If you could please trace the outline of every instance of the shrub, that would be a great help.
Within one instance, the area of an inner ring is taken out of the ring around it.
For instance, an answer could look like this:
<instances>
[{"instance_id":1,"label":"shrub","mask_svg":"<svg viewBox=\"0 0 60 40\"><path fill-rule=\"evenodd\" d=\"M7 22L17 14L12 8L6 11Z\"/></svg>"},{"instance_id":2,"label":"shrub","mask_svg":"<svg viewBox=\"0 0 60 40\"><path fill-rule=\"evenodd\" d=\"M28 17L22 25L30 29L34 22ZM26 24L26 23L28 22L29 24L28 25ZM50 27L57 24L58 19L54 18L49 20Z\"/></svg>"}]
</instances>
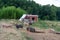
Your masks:
<instances>
[{"instance_id":1,"label":"shrub","mask_svg":"<svg viewBox=\"0 0 60 40\"><path fill-rule=\"evenodd\" d=\"M4 7L1 9L0 10L0 19L19 19L22 15L28 13L26 11L20 8L17 8L13 6L7 6L9 7Z\"/></svg>"}]
</instances>

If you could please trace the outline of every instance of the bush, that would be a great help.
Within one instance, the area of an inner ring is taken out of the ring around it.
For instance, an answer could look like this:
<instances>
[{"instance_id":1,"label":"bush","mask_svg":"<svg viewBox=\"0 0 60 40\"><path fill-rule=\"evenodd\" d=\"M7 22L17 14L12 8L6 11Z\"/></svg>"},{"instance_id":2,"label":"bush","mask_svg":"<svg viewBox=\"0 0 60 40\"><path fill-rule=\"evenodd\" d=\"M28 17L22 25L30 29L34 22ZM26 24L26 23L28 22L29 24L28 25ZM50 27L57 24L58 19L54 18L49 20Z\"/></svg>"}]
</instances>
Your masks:
<instances>
[{"instance_id":1,"label":"bush","mask_svg":"<svg viewBox=\"0 0 60 40\"><path fill-rule=\"evenodd\" d=\"M17 8L13 6L7 6L9 7L4 7L1 9L0 10L0 19L19 19L22 15L28 13L26 11L20 8Z\"/></svg>"}]
</instances>

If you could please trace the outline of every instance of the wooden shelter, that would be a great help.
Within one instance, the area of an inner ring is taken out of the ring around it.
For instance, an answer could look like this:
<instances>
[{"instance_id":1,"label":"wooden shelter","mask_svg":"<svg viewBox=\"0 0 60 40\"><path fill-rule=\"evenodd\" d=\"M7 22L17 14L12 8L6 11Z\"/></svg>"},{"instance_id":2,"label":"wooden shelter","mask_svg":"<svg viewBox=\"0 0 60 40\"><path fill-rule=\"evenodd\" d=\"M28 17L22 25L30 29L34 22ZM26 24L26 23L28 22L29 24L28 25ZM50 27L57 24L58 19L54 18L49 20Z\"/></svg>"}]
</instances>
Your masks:
<instances>
[{"instance_id":1,"label":"wooden shelter","mask_svg":"<svg viewBox=\"0 0 60 40\"><path fill-rule=\"evenodd\" d=\"M29 19L31 21L37 22L38 20L38 15L26 15L25 19Z\"/></svg>"}]
</instances>

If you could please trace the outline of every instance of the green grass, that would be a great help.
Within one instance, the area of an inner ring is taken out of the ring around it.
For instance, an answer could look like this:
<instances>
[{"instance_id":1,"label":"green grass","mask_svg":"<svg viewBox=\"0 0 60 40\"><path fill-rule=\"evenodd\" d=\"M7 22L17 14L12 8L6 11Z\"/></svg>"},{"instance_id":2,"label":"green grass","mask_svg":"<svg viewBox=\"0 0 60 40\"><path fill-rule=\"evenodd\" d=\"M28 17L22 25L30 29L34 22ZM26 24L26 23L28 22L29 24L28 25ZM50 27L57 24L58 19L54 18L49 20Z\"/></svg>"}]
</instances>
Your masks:
<instances>
[{"instance_id":1,"label":"green grass","mask_svg":"<svg viewBox=\"0 0 60 40\"><path fill-rule=\"evenodd\" d=\"M43 20L39 20L39 21L33 24L32 26L37 27L39 27L41 29L45 29L52 28L56 30L56 31L60 31L60 21L51 21Z\"/></svg>"},{"instance_id":2,"label":"green grass","mask_svg":"<svg viewBox=\"0 0 60 40\"><path fill-rule=\"evenodd\" d=\"M28 35L24 32L20 32L22 33L22 40L33 40L33 38L29 36L26 36Z\"/></svg>"},{"instance_id":3,"label":"green grass","mask_svg":"<svg viewBox=\"0 0 60 40\"><path fill-rule=\"evenodd\" d=\"M56 31L60 31L60 21L52 21L44 20L40 20L37 22L30 26L41 28L39 29L45 29L52 28L56 30ZM20 24L22 23L17 20L13 19L1 19L0 22L6 22L13 21L19 24Z\"/></svg>"},{"instance_id":4,"label":"green grass","mask_svg":"<svg viewBox=\"0 0 60 40\"><path fill-rule=\"evenodd\" d=\"M49 28L52 28L55 29L55 30L60 32L60 21L47 21L47 20L40 20L32 25L30 26L36 27L41 29L49 29ZM19 30L17 31L18 32L18 35L19 36L18 39L20 39L21 38L22 40L33 40L33 38L28 36L28 37L26 33L23 33ZM21 22L18 21L18 20L14 20L14 19L12 20L7 19L6 21L4 18L3 20L0 20L0 24L2 21L3 23L9 23L10 21L13 21L15 23L15 22L17 23L20 24ZM13 28L16 30L15 28L15 26ZM11 35L16 36L14 34ZM0 29L0 32L1 32L1 29ZM17 39L17 36L16 39ZM5 33L4 34L5 34ZM21 35L20 34L21 34ZM9 36L10 36L10 35ZM20 36L19 35L20 35ZM9 37L10 38L10 37ZM11 37L12 38L12 37Z\"/></svg>"},{"instance_id":5,"label":"green grass","mask_svg":"<svg viewBox=\"0 0 60 40\"><path fill-rule=\"evenodd\" d=\"M27 36L26 39L29 40L34 40L32 38Z\"/></svg>"}]
</instances>

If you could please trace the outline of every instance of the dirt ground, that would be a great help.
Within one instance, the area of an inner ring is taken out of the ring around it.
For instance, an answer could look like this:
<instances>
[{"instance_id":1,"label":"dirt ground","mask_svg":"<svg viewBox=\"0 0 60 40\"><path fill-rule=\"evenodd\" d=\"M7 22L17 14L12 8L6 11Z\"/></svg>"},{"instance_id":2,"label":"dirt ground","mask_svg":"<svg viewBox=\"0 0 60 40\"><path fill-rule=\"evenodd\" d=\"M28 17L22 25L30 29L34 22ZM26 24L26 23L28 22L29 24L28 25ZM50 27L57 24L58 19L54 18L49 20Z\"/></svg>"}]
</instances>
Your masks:
<instances>
[{"instance_id":1,"label":"dirt ground","mask_svg":"<svg viewBox=\"0 0 60 40\"><path fill-rule=\"evenodd\" d=\"M60 40L60 34L53 34L53 33L33 33L25 30L23 29L20 29L21 32L25 32L26 33L26 36L31 37L33 40ZM16 30L9 28L8 29L4 28L4 31L5 33L3 33L0 31L1 33L0 33L0 38L1 40L9 40L12 39L12 40L21 40L21 38L20 39L21 35L19 35L19 33ZM7 33L6 33L7 32Z\"/></svg>"},{"instance_id":2,"label":"dirt ground","mask_svg":"<svg viewBox=\"0 0 60 40\"><path fill-rule=\"evenodd\" d=\"M43 29L43 31L45 31L46 33L32 33L32 32L26 31L26 29L19 29L19 31L17 31L16 29L12 29L12 28L0 28L0 40L22 40L21 38L22 38L21 34L20 34L22 32L26 33L26 36L31 37L33 40L60 40L60 34L49 33L47 32L48 31ZM40 31L40 29L37 28L35 28L36 30ZM19 32L20 32L20 33Z\"/></svg>"},{"instance_id":3,"label":"dirt ground","mask_svg":"<svg viewBox=\"0 0 60 40\"><path fill-rule=\"evenodd\" d=\"M22 38L21 33L20 33L14 29L10 28L0 28L0 40L22 40Z\"/></svg>"},{"instance_id":4,"label":"dirt ground","mask_svg":"<svg viewBox=\"0 0 60 40\"><path fill-rule=\"evenodd\" d=\"M34 33L27 31L24 29L18 29L22 32L25 32L26 34L26 36L30 37L34 40L60 40L60 34L48 33ZM9 39L14 40L21 40L20 36L21 38L21 34L19 34L19 32L14 29L9 28L5 28L3 29L4 33L3 34L0 30L0 39L5 40L11 40ZM37 30L37 29L36 28L36 30Z\"/></svg>"},{"instance_id":5,"label":"dirt ground","mask_svg":"<svg viewBox=\"0 0 60 40\"><path fill-rule=\"evenodd\" d=\"M49 33L33 33L29 32L26 34L34 39L32 40L60 40L60 35Z\"/></svg>"},{"instance_id":6,"label":"dirt ground","mask_svg":"<svg viewBox=\"0 0 60 40\"><path fill-rule=\"evenodd\" d=\"M34 40L60 40L60 34L48 33L49 32L45 33L34 33L24 30L26 31L22 30L22 32L25 32L28 37L30 37Z\"/></svg>"}]
</instances>

